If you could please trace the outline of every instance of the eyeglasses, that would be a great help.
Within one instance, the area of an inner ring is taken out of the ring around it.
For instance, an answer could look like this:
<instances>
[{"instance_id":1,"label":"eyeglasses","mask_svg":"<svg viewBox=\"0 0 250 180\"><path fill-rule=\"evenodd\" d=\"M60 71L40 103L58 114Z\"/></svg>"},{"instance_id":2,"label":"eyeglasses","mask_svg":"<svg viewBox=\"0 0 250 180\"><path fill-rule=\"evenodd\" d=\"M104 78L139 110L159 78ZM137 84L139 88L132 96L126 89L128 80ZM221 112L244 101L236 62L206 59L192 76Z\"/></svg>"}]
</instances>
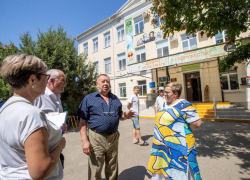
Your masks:
<instances>
[{"instance_id":1,"label":"eyeglasses","mask_svg":"<svg viewBox=\"0 0 250 180\"><path fill-rule=\"evenodd\" d=\"M38 73L38 75L45 75L47 78L48 81L50 79L50 75L41 73Z\"/></svg>"},{"instance_id":2,"label":"eyeglasses","mask_svg":"<svg viewBox=\"0 0 250 180\"><path fill-rule=\"evenodd\" d=\"M164 92L165 94L169 94L171 92L165 91Z\"/></svg>"}]
</instances>

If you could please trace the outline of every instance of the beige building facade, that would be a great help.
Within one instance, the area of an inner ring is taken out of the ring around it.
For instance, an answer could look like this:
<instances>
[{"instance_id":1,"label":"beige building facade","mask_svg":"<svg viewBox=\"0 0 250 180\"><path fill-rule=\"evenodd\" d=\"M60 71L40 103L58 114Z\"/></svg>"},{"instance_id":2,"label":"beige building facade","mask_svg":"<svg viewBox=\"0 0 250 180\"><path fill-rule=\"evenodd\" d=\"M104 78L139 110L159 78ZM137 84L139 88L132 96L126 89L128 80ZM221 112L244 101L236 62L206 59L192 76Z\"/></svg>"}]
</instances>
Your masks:
<instances>
[{"instance_id":1,"label":"beige building facade","mask_svg":"<svg viewBox=\"0 0 250 180\"><path fill-rule=\"evenodd\" d=\"M144 0L128 0L116 13L78 36L75 38L78 42L78 52L88 54L88 60L96 66L96 71L100 74L108 74L111 80L111 91L119 97L124 106L128 99L133 93L133 86L140 86L140 91L139 98L143 108L145 104L146 95L156 93L159 86L164 86L170 82L177 82L183 84L183 89L181 97L190 101L205 102L211 102L216 98L217 101L229 101L248 108L250 107L250 82L248 83L250 76L250 71L244 63L235 65L231 71L220 73L218 69L218 62L226 56L231 47L225 45L226 39L226 30L212 38L202 37L198 31L195 36L191 35L187 36L185 31L177 32L173 35L163 39L163 34L159 27L161 24L160 20L154 27L151 23L153 17L150 12L151 3ZM238 39L245 38L250 40L250 31L242 33ZM220 88L223 87L223 95Z\"/></svg>"}]
</instances>

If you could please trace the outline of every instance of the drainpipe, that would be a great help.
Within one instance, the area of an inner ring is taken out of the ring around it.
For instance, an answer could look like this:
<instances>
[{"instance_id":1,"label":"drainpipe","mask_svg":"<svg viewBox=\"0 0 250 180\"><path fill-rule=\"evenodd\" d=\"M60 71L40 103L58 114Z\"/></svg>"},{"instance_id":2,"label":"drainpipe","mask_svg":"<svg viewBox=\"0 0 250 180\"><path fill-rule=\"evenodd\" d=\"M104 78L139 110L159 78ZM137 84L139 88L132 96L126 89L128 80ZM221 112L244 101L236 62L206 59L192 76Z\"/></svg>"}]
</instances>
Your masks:
<instances>
[{"instance_id":1,"label":"drainpipe","mask_svg":"<svg viewBox=\"0 0 250 180\"><path fill-rule=\"evenodd\" d=\"M220 86L222 98L222 102L224 102L224 95L223 88L221 82L221 74L220 77ZM217 57L218 64L218 66L220 62L220 58L218 57ZM220 75L220 70L219 73Z\"/></svg>"},{"instance_id":2,"label":"drainpipe","mask_svg":"<svg viewBox=\"0 0 250 180\"><path fill-rule=\"evenodd\" d=\"M169 73L168 66L166 66L166 70L167 80L167 84L169 84L169 80L170 78Z\"/></svg>"}]
</instances>

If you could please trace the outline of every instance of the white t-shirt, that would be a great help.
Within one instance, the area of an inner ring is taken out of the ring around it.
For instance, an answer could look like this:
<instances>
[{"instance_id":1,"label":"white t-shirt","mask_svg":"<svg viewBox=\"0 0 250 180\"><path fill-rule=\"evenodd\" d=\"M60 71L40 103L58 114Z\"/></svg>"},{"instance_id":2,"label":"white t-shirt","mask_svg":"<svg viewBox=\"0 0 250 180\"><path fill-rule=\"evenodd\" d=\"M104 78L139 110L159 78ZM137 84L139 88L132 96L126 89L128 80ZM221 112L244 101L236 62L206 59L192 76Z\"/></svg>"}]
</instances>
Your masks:
<instances>
[{"instance_id":1,"label":"white t-shirt","mask_svg":"<svg viewBox=\"0 0 250 180\"><path fill-rule=\"evenodd\" d=\"M162 109L164 101L165 101L165 97L163 96L162 98L160 95L156 98L155 107L155 108Z\"/></svg>"},{"instance_id":2,"label":"white t-shirt","mask_svg":"<svg viewBox=\"0 0 250 180\"><path fill-rule=\"evenodd\" d=\"M131 108L129 109L135 111L136 115L139 115L139 100L138 95L137 97L134 93L128 100L128 103L131 103Z\"/></svg>"},{"instance_id":3,"label":"white t-shirt","mask_svg":"<svg viewBox=\"0 0 250 180\"><path fill-rule=\"evenodd\" d=\"M31 179L28 169L26 159L25 153L24 144L27 138L35 131L40 128L45 127L49 135L49 152L51 152L59 143L61 139L61 133L60 129L53 127L47 123L45 115L40 109L34 106L31 102L24 98L20 97L16 97L12 96L0 109L0 180L11 179ZM57 165L51 173L46 179L52 180L58 180L63 178L63 169L60 161L58 161ZM23 101L21 102L17 102L12 104L7 107L5 106L14 101Z\"/></svg>"}]
</instances>

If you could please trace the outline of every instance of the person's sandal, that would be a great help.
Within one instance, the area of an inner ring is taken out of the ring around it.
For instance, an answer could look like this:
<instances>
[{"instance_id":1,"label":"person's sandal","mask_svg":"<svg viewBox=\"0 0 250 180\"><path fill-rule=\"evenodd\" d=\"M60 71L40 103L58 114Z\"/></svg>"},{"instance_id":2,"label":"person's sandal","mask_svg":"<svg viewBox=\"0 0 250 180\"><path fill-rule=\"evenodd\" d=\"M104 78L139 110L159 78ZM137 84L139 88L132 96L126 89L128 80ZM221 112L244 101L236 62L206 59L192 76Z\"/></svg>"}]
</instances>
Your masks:
<instances>
[{"instance_id":1,"label":"person's sandal","mask_svg":"<svg viewBox=\"0 0 250 180\"><path fill-rule=\"evenodd\" d=\"M133 142L133 144L138 144L139 143L139 139L138 138L137 142Z\"/></svg>"},{"instance_id":2,"label":"person's sandal","mask_svg":"<svg viewBox=\"0 0 250 180\"><path fill-rule=\"evenodd\" d=\"M138 144L141 146L148 146L149 144L145 141L144 140L142 144Z\"/></svg>"}]
</instances>

